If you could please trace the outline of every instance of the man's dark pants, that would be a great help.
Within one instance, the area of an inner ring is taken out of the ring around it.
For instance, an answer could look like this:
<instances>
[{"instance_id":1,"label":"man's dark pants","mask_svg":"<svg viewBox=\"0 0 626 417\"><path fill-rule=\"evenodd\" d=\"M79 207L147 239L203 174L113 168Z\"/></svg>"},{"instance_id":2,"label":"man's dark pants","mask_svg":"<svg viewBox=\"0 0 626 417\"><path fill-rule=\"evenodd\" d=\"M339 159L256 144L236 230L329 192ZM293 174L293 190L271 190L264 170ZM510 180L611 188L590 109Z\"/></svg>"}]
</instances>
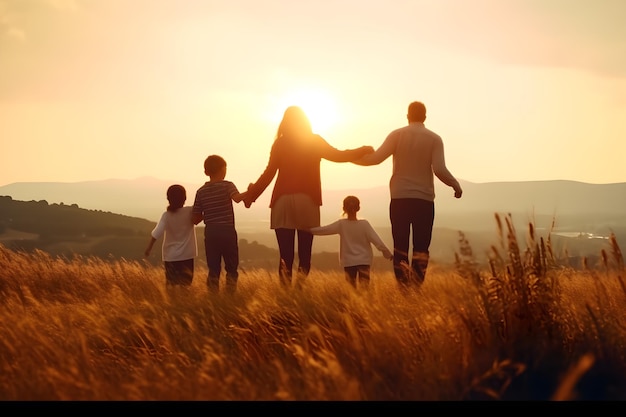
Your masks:
<instances>
[{"instance_id":1,"label":"man's dark pants","mask_svg":"<svg viewBox=\"0 0 626 417\"><path fill-rule=\"evenodd\" d=\"M393 267L395 276L399 284L403 286L413 285L419 287L424 281L429 259L429 247L431 242L435 211L433 201L414 198L391 199L389 209L394 247ZM412 231L412 246L411 261L409 264L409 238Z\"/></svg>"}]
</instances>

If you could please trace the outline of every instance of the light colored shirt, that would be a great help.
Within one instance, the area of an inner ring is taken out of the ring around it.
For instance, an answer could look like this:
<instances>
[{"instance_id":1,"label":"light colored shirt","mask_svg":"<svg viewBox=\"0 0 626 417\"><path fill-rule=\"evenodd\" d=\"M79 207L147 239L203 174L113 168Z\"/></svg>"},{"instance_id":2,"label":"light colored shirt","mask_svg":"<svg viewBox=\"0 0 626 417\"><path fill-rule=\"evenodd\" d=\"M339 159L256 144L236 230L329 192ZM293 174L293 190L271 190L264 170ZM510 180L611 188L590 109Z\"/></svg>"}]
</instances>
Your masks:
<instances>
[{"instance_id":1,"label":"light colored shirt","mask_svg":"<svg viewBox=\"0 0 626 417\"><path fill-rule=\"evenodd\" d=\"M150 234L155 240L163 237L162 250L162 257L163 261L170 262L188 260L197 257L197 243L196 239L195 226L192 221L192 206L185 206L173 212L169 211L165 211L162 215L159 221Z\"/></svg>"},{"instance_id":2,"label":"light colored shirt","mask_svg":"<svg viewBox=\"0 0 626 417\"><path fill-rule=\"evenodd\" d=\"M389 183L391 199L406 198L418 198L430 201L435 199L434 180L434 175L438 177L443 183L456 189L460 189L459 183L446 167L443 142L440 136L428 129L420 122L412 122L406 126L392 131L378 149L355 162L360 165L377 165L392 155L393 159L392 175Z\"/></svg>"},{"instance_id":3,"label":"light colored shirt","mask_svg":"<svg viewBox=\"0 0 626 417\"><path fill-rule=\"evenodd\" d=\"M381 252L383 252L388 249L382 240L367 220L363 219L354 220L340 219L330 224L310 229L310 232L316 235L329 235L338 234L340 238L339 260L342 267L362 265L371 265L373 258L372 244Z\"/></svg>"}]
</instances>

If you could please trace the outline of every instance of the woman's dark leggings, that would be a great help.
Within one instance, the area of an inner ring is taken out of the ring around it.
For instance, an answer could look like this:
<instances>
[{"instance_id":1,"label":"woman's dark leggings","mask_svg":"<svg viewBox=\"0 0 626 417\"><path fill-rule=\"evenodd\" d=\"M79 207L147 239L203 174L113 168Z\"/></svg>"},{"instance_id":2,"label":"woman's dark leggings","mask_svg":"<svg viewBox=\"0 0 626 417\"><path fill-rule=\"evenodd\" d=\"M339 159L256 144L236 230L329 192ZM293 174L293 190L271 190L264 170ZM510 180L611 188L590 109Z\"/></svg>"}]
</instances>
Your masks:
<instances>
[{"instance_id":1,"label":"woman's dark leggings","mask_svg":"<svg viewBox=\"0 0 626 417\"><path fill-rule=\"evenodd\" d=\"M298 250L298 273L303 276L308 276L311 266L311 259L313 236L309 231L283 228L276 228L275 232L279 249L280 258L279 269L279 275L280 283L284 285L290 285L292 278L292 271L295 254L295 238L297 232Z\"/></svg>"}]
</instances>

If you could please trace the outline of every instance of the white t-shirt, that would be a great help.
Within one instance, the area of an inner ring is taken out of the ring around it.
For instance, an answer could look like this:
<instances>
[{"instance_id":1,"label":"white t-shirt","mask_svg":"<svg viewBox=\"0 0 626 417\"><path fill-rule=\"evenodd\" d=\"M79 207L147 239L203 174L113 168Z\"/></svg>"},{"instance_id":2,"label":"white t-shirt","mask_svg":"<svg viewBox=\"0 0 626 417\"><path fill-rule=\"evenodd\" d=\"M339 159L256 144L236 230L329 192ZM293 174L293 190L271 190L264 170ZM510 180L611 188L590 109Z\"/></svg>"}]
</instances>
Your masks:
<instances>
[{"instance_id":1,"label":"white t-shirt","mask_svg":"<svg viewBox=\"0 0 626 417\"><path fill-rule=\"evenodd\" d=\"M162 257L163 261L170 262L194 259L197 255L197 247L195 227L192 221L192 206L185 206L174 212L166 211L164 212L156 226L151 233L151 236L156 239L163 237L162 252Z\"/></svg>"},{"instance_id":2,"label":"white t-shirt","mask_svg":"<svg viewBox=\"0 0 626 417\"><path fill-rule=\"evenodd\" d=\"M311 227L310 232L315 235L328 235L339 234L340 238L339 260L342 267L362 265L371 265L373 258L372 244L381 252L388 250L387 247L368 221L364 219L351 220L345 219L340 219L328 225L312 228Z\"/></svg>"}]
</instances>

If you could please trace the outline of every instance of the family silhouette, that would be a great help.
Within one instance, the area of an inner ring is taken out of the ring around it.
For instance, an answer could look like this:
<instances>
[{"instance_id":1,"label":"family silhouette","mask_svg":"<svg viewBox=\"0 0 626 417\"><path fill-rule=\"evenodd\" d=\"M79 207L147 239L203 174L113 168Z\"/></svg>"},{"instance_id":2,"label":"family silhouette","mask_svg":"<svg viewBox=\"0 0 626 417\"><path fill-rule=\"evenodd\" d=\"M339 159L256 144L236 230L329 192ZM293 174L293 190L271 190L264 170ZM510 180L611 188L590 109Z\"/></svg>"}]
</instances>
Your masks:
<instances>
[{"instance_id":1,"label":"family silhouette","mask_svg":"<svg viewBox=\"0 0 626 417\"><path fill-rule=\"evenodd\" d=\"M446 167L442 137L425 127L426 108L422 102L409 103L407 114L408 125L391 131L377 150L367 145L352 149L340 150L315 133L305 112L299 106L290 106L285 110L270 151L266 167L256 181L249 184L245 192L239 192L235 184L226 179L226 162L220 155L211 155L204 161L204 172L210 179L197 190L193 207L183 207L186 196L181 186L172 185L167 194L170 205L153 231L145 255L149 256L152 244L163 235L163 260L166 272L166 283L190 284L193 276L193 247L188 243L195 224L204 221L205 254L208 268L207 285L210 293L218 293L222 261L226 272L225 293L232 294L237 289L239 254L233 204L243 201L248 209L276 178L270 199L270 229L274 230L279 250L278 276L281 287L302 289L310 272L313 239L314 235L340 234L340 262L348 282L355 287L368 285L374 245L387 259L392 259L394 275L401 290L419 289L425 279L435 213L434 176L453 189L455 198L460 198L463 191L458 181ZM321 159L339 163L349 162L361 166L380 164L390 156L394 159L389 185L390 191L389 212L393 242L393 255L366 219L356 218L361 204L357 196L347 196L342 204L346 217L323 227L320 223L320 209L322 205ZM172 186L183 195L169 199ZM294 278L294 264L297 251L298 262ZM412 233L412 249L408 240Z\"/></svg>"},{"instance_id":2,"label":"family silhouette","mask_svg":"<svg viewBox=\"0 0 626 417\"><path fill-rule=\"evenodd\" d=\"M250 184L244 202L247 208L259 197L276 176L275 182L270 201L270 228L274 230L278 244L280 258L278 267L280 283L285 286L292 286L293 268L297 236L298 267L294 286L301 287L310 271L313 236L309 229L320 226L320 208L322 204L322 195L320 166L322 158L334 162L353 162L373 151L372 146L364 146L355 149L339 150L331 145L319 135L313 132L308 117L300 107L292 106L286 109L278 128L276 136L270 151L269 160L265 169L256 182Z\"/></svg>"}]
</instances>

